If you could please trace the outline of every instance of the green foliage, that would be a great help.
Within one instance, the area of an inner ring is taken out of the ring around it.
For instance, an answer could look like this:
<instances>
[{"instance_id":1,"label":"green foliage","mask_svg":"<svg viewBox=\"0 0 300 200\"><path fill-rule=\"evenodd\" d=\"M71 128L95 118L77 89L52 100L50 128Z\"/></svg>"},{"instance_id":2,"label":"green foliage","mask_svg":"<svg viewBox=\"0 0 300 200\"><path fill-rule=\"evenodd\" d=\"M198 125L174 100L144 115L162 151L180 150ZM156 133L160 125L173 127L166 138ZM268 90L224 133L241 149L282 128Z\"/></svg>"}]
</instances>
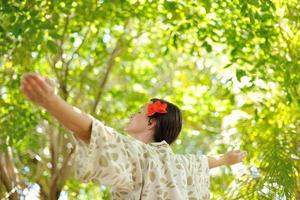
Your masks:
<instances>
[{"instance_id":1,"label":"green foliage","mask_svg":"<svg viewBox=\"0 0 300 200\"><path fill-rule=\"evenodd\" d=\"M259 0L207 1L152 1L140 0L88 1L84 0L72 1L10 1L1 1L0 8L0 140L1 152L6 152L9 147L13 147L14 164L20 172L20 180L24 188L31 183L37 183L44 192L40 198L48 199L53 185L57 185L56 191L59 196L62 190L71 199L89 199L97 196L101 199L109 199L111 190L91 184L81 184L71 176L61 177L56 182L52 182L56 172L60 170L68 154L68 143L72 142L69 133L61 127L46 113L25 99L19 89L21 76L26 72L36 71L53 79L56 83L58 94L70 103L93 115L121 132L128 121L128 116L137 110L139 106L155 97L171 101L182 109L184 120L182 133L172 148L177 153L221 154L233 148L239 148L248 151L248 157L244 164L247 173L241 176L236 175L232 167L224 166L216 169L211 177L212 199L293 199L299 198L300 193L299 184L299 143L300 79L300 37L299 4L295 1ZM0 197L5 195L3 183L0 182ZM257 167L259 175L254 172ZM51 148L56 151L52 155Z\"/></svg>"}]
</instances>

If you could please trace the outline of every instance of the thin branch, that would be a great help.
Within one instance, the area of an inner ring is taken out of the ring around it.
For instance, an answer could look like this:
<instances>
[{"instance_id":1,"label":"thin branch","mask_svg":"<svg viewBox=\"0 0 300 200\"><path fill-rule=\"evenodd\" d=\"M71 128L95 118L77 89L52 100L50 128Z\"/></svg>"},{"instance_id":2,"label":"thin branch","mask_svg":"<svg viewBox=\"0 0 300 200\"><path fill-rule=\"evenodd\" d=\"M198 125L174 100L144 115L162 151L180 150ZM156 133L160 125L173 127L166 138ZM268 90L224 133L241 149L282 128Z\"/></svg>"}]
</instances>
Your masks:
<instances>
[{"instance_id":1,"label":"thin branch","mask_svg":"<svg viewBox=\"0 0 300 200\"><path fill-rule=\"evenodd\" d=\"M0 162L0 168L1 176L0 174L1 179L0 180L2 180L7 191L8 192L9 192L10 199L19 199L19 195L16 191L15 193L15 188L19 188L20 187L19 184L20 181L13 161L13 153L11 147L8 147L8 151L4 153L1 153Z\"/></svg>"},{"instance_id":2,"label":"thin branch","mask_svg":"<svg viewBox=\"0 0 300 200\"><path fill-rule=\"evenodd\" d=\"M107 81L110 73L115 62L115 58L120 55L125 48L125 46L126 45L122 44L122 35L118 40L116 45L108 60L107 64L107 68L103 79L100 81L99 86L100 86L98 92L96 95L95 101L91 111L91 113L95 113L97 107L100 101L101 96ZM144 33L142 32L138 32L140 33L136 36L127 41L127 45L128 44L134 39L139 37ZM129 22L129 20L127 20L124 25L125 29L128 26Z\"/></svg>"},{"instance_id":3,"label":"thin branch","mask_svg":"<svg viewBox=\"0 0 300 200\"><path fill-rule=\"evenodd\" d=\"M70 15L67 15L66 18L65 22L62 36L60 42L59 46L60 54L59 53L61 61L64 62L63 55L63 51L64 53L63 48L64 42L68 27L70 18Z\"/></svg>"},{"instance_id":4,"label":"thin branch","mask_svg":"<svg viewBox=\"0 0 300 200\"><path fill-rule=\"evenodd\" d=\"M89 28L85 33L83 37L82 41L78 47L75 50L72 54L70 59L66 62L65 63L64 67L63 65L64 70L63 71L63 75L61 84L61 88L63 93L63 99L67 101L68 95L69 97L68 86L68 81L69 71L69 67L74 58L75 54L77 54L78 53L80 49L83 45L87 38L89 32ZM63 59L62 57L61 59Z\"/></svg>"},{"instance_id":5,"label":"thin branch","mask_svg":"<svg viewBox=\"0 0 300 200\"><path fill-rule=\"evenodd\" d=\"M52 195L57 195L57 185L58 179L62 176L63 176L66 171L68 163L68 162L70 159L72 154L74 153L75 149L76 148L72 148L70 152L68 154L64 160L63 164L60 170L56 171L56 172L52 178L52 182L50 187L50 191L54 194Z\"/></svg>"},{"instance_id":6,"label":"thin branch","mask_svg":"<svg viewBox=\"0 0 300 200\"><path fill-rule=\"evenodd\" d=\"M7 176L6 176L7 174L5 168L4 169L5 163L4 165L5 161L3 160L2 162L2 160L4 157L4 155L1 155L2 154L4 153L0 153L0 176L0 180L3 184L8 192L9 191L10 191L11 188L9 186L9 182L10 182Z\"/></svg>"},{"instance_id":7,"label":"thin branch","mask_svg":"<svg viewBox=\"0 0 300 200\"><path fill-rule=\"evenodd\" d=\"M110 73L115 62L115 58L119 55L124 48L123 47L119 47L120 40L118 40L117 44L110 56L107 63L107 68L104 77L100 83L99 86L100 86L97 94L96 95L95 101L91 112L94 113L95 113L97 107L99 103L104 87L105 86L108 79L108 77Z\"/></svg>"},{"instance_id":8,"label":"thin branch","mask_svg":"<svg viewBox=\"0 0 300 200\"><path fill-rule=\"evenodd\" d=\"M60 86L61 91L62 90L64 90L63 85L62 75L59 72L56 68L55 66L58 61L61 60L62 63L65 63L65 59L64 61L63 56L64 51L63 48L64 42L68 27L70 18L69 14L68 16L66 16L65 22L61 38L59 41L58 47L59 51L54 57L51 62L50 58L48 58L48 61L51 67L51 68L54 72L56 76ZM63 92L64 94L64 91Z\"/></svg>"},{"instance_id":9,"label":"thin branch","mask_svg":"<svg viewBox=\"0 0 300 200\"><path fill-rule=\"evenodd\" d=\"M72 155L75 151L75 150L74 146L70 151L66 157L60 170L59 169L59 173L58 175L62 177L65 177L65 178L62 178L64 181L65 179L66 177L66 171L68 166L68 162L70 161Z\"/></svg>"},{"instance_id":10,"label":"thin branch","mask_svg":"<svg viewBox=\"0 0 300 200\"><path fill-rule=\"evenodd\" d=\"M38 186L39 184L40 189L40 193L39 193L42 199L46 199L44 200L48 199L48 196L46 190L45 192L45 188L43 184L38 180L37 181Z\"/></svg>"},{"instance_id":11,"label":"thin branch","mask_svg":"<svg viewBox=\"0 0 300 200\"><path fill-rule=\"evenodd\" d=\"M81 80L86 80L86 78L91 67L99 65L94 63L93 64L89 63L84 69L84 71L80 74L81 76L80 75ZM74 102L78 102L77 101L82 94L80 93L75 97L73 98ZM73 91L75 88L76 84L76 82L73 86L69 87L69 92ZM79 91L81 91L82 82L79 82L80 86Z\"/></svg>"},{"instance_id":12,"label":"thin branch","mask_svg":"<svg viewBox=\"0 0 300 200\"><path fill-rule=\"evenodd\" d=\"M66 62L66 66L67 68L70 64L72 60L73 61L75 54L77 54L83 45L86 40L90 30L89 28L85 33L83 37L82 42L80 44L75 50L72 54L71 58Z\"/></svg>"}]
</instances>

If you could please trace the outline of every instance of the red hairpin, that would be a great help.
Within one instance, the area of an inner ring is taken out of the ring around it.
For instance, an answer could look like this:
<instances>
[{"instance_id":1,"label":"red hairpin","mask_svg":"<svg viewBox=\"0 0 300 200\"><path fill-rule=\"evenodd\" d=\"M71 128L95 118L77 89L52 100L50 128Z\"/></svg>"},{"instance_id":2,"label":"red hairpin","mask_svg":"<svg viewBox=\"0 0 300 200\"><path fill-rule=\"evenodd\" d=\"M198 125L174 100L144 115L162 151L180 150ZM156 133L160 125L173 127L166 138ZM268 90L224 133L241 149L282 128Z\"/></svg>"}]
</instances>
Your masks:
<instances>
[{"instance_id":1,"label":"red hairpin","mask_svg":"<svg viewBox=\"0 0 300 200\"><path fill-rule=\"evenodd\" d=\"M167 113L166 107L167 109L167 105L166 103L162 103L158 100L157 99L154 103L148 104L148 109L147 116L151 116L155 114L156 113Z\"/></svg>"}]
</instances>

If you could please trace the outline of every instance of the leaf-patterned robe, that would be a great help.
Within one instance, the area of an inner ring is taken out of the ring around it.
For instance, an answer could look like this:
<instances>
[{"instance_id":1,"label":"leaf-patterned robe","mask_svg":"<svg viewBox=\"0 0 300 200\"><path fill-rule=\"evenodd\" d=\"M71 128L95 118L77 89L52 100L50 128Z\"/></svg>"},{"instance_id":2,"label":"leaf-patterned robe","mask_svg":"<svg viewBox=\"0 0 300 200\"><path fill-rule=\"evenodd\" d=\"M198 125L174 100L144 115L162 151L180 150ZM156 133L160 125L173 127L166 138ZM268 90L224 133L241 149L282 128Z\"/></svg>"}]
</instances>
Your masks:
<instances>
[{"instance_id":1,"label":"leaf-patterned robe","mask_svg":"<svg viewBox=\"0 0 300 200\"><path fill-rule=\"evenodd\" d=\"M160 200L206 200L210 198L210 180L208 162L208 158L204 155L198 156L194 154L174 154L168 143L165 141L146 144L132 137L127 137L119 133L114 129L106 125L102 122L90 115L92 119L91 139L89 145L74 137L76 146L75 155L76 173L76 177L83 182L92 182L109 186L112 186L112 195L114 200Z\"/></svg>"}]
</instances>

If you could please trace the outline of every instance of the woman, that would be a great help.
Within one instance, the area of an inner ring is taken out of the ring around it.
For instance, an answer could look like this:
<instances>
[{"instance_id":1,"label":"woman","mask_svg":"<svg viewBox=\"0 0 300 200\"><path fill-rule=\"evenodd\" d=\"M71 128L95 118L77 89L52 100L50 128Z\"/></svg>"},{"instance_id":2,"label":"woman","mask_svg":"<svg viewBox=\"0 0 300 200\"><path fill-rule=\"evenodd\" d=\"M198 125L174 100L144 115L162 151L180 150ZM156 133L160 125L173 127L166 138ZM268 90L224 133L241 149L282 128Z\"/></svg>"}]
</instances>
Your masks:
<instances>
[{"instance_id":1,"label":"woman","mask_svg":"<svg viewBox=\"0 0 300 200\"><path fill-rule=\"evenodd\" d=\"M76 146L76 176L83 182L91 182L112 186L113 199L145 199L149 200L160 199L180 200L187 199L196 199L205 200L210 198L210 184L209 169L217 166L234 164L242 161L246 157L246 152L241 152L238 150L228 152L218 157L208 156L198 156L191 154L174 154L169 145L175 141L181 131L182 123L181 112L177 106L169 102L159 99L152 99L141 107L139 112L130 117L131 121L125 129L132 137L127 137L114 130L92 116L84 113L68 104L54 93L54 88L48 78L46 78L34 73L29 73L24 76L21 86L21 90L28 99L44 108L63 125L74 133Z\"/></svg>"}]
</instances>

